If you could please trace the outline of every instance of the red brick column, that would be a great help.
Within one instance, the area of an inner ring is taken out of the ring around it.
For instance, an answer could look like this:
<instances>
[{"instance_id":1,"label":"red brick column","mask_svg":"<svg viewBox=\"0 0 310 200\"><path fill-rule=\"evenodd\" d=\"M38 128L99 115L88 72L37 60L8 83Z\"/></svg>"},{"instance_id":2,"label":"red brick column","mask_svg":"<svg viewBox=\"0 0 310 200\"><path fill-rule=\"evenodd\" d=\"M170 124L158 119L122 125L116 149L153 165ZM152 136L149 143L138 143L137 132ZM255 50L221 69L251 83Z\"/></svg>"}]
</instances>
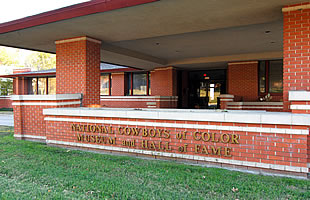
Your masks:
<instances>
[{"instance_id":1,"label":"red brick column","mask_svg":"<svg viewBox=\"0 0 310 200\"><path fill-rule=\"evenodd\" d=\"M125 75L125 73L123 72L121 73L112 73L112 88L111 92L112 96L124 96L126 92Z\"/></svg>"},{"instance_id":2,"label":"red brick column","mask_svg":"<svg viewBox=\"0 0 310 200\"><path fill-rule=\"evenodd\" d=\"M153 96L176 96L177 94L177 74L175 68L171 67L167 67L165 68L157 68L153 71L151 73L151 91Z\"/></svg>"},{"instance_id":3,"label":"red brick column","mask_svg":"<svg viewBox=\"0 0 310 200\"><path fill-rule=\"evenodd\" d=\"M80 37L76 38L68 39L56 41L57 70L56 72L57 80L56 88L57 94L66 94L83 93L83 106L88 106L94 104L100 104L100 47L101 41L96 40L88 37Z\"/></svg>"},{"instance_id":4,"label":"red brick column","mask_svg":"<svg viewBox=\"0 0 310 200\"><path fill-rule=\"evenodd\" d=\"M18 77L14 79L13 84L14 84L13 89L13 93L16 95L23 95L28 94L28 84L27 79L26 79L23 77Z\"/></svg>"},{"instance_id":5,"label":"red brick column","mask_svg":"<svg viewBox=\"0 0 310 200\"><path fill-rule=\"evenodd\" d=\"M238 102L239 101L257 101L258 99L258 61L252 61L248 62L241 62L229 63L228 66L227 76L228 84L228 94L230 94L234 95Z\"/></svg>"},{"instance_id":6,"label":"red brick column","mask_svg":"<svg viewBox=\"0 0 310 200\"><path fill-rule=\"evenodd\" d=\"M309 91L310 89L310 66L309 68L310 60L310 40L309 36L310 32L310 3L304 3L302 4L287 6L282 9L283 13L284 21L284 52L283 57L284 61L283 72L283 92L284 110L289 112L290 108L289 95L289 91L296 91L300 90Z\"/></svg>"}]
</instances>

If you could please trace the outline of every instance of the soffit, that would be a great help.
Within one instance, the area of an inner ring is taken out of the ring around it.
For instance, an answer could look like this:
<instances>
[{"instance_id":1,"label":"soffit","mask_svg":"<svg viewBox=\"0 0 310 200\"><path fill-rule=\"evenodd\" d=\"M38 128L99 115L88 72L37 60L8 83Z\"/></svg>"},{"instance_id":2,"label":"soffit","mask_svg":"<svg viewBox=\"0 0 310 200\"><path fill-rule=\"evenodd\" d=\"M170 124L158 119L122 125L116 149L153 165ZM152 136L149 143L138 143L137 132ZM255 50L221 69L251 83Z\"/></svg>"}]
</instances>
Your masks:
<instances>
[{"instance_id":1,"label":"soffit","mask_svg":"<svg viewBox=\"0 0 310 200\"><path fill-rule=\"evenodd\" d=\"M224 55L231 55L243 53L278 51L282 51L282 15L281 8L285 5L303 2L299 0L257 0L253 1L243 0L207 0L162 0L157 2L74 18L24 29L7 33L0 34L0 44L4 45L50 52L55 52L55 40L85 35L102 40L104 44L109 44L123 48L122 51L108 51L103 48L102 61L143 68L147 69L167 64L171 61L180 59ZM268 29L272 30L271 34L267 36L264 31ZM154 62L157 58L167 63ZM132 55L141 53L141 57ZM154 46L157 42L162 45ZM129 54L123 53L127 50Z\"/></svg>"}]
</instances>

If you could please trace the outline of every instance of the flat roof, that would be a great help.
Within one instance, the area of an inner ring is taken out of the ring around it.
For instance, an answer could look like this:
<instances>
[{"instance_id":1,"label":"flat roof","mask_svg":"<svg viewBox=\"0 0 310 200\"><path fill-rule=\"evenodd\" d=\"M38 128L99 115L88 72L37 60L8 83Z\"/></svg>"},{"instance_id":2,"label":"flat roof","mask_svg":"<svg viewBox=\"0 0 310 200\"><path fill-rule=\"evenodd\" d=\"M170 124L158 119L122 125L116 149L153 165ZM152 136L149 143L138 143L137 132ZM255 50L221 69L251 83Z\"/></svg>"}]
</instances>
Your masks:
<instances>
[{"instance_id":1,"label":"flat roof","mask_svg":"<svg viewBox=\"0 0 310 200\"><path fill-rule=\"evenodd\" d=\"M56 76L56 68L52 68L54 69L50 69L35 71L28 71L6 75L0 75L1 78L5 78L24 77L31 77L50 76ZM106 63L101 63L100 68L101 73L123 72L137 71L137 69L124 66L122 66Z\"/></svg>"},{"instance_id":2,"label":"flat roof","mask_svg":"<svg viewBox=\"0 0 310 200\"><path fill-rule=\"evenodd\" d=\"M225 68L229 61L278 59L283 57L283 21L282 8L287 5L301 3L305 0L263 0L257 1L239 0L233 1L227 0L215 1L197 0L193 1L183 0L174 1L168 0L112 0L108 1L91 1L75 5L6 23L0 24L0 45L56 53L55 41L63 39L81 36L88 36L102 41L102 52L101 61L104 62L135 67L147 70L163 66L175 66L183 68L220 68Z\"/></svg>"}]
</instances>

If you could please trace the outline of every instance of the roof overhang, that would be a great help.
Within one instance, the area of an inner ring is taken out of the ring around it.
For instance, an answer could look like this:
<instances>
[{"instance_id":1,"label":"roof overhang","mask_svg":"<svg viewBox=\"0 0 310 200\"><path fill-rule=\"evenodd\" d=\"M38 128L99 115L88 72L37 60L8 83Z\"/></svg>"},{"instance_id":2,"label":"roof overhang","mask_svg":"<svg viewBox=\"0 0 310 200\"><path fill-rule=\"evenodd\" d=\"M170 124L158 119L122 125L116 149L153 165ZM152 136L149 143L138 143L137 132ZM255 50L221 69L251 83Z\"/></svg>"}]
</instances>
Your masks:
<instances>
[{"instance_id":1,"label":"roof overhang","mask_svg":"<svg viewBox=\"0 0 310 200\"><path fill-rule=\"evenodd\" d=\"M56 53L55 41L63 39L81 36L88 36L102 41L102 54L101 61L140 68L148 70L157 67L171 65L186 68L199 68L212 67L212 62L224 67L228 61L272 59L282 58L283 40L283 31L282 8L286 5L304 2L300 0L262 0L258 1L238 0L234 1L226 0L217 1L195 0L195 2L186 0L166 0L162 1L154 0L112 0L108 1L91 1L6 23L0 25L0 45Z\"/></svg>"}]
</instances>

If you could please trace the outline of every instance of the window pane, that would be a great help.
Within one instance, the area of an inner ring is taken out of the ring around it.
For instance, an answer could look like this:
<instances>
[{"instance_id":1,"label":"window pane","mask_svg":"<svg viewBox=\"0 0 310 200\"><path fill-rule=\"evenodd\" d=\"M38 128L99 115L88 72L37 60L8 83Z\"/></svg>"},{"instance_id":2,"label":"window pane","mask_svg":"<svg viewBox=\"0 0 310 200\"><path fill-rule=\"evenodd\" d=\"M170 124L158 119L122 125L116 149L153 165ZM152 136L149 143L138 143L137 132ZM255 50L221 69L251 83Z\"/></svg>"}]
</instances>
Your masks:
<instances>
[{"instance_id":1,"label":"window pane","mask_svg":"<svg viewBox=\"0 0 310 200\"><path fill-rule=\"evenodd\" d=\"M45 95L46 93L46 78L39 78L38 81L38 95Z\"/></svg>"},{"instance_id":2,"label":"window pane","mask_svg":"<svg viewBox=\"0 0 310 200\"><path fill-rule=\"evenodd\" d=\"M48 94L56 94L56 77L51 77L53 78L48 78Z\"/></svg>"},{"instance_id":3,"label":"window pane","mask_svg":"<svg viewBox=\"0 0 310 200\"><path fill-rule=\"evenodd\" d=\"M151 73L149 73L148 81L149 83L149 95L151 95Z\"/></svg>"},{"instance_id":4,"label":"window pane","mask_svg":"<svg viewBox=\"0 0 310 200\"><path fill-rule=\"evenodd\" d=\"M269 72L269 92L274 93L279 93L283 92L283 62L282 60L278 60L276 61L270 61Z\"/></svg>"},{"instance_id":5,"label":"window pane","mask_svg":"<svg viewBox=\"0 0 310 200\"><path fill-rule=\"evenodd\" d=\"M131 93L131 73L128 73L127 76L127 93L125 94L129 95L133 95Z\"/></svg>"},{"instance_id":6,"label":"window pane","mask_svg":"<svg viewBox=\"0 0 310 200\"><path fill-rule=\"evenodd\" d=\"M101 75L101 82L100 91L100 95L109 95L109 82L110 82L109 78L109 74L103 74L105 75Z\"/></svg>"},{"instance_id":7,"label":"window pane","mask_svg":"<svg viewBox=\"0 0 310 200\"><path fill-rule=\"evenodd\" d=\"M261 61L263 62L260 62L259 69L259 87L260 93L265 93L266 91L266 64L265 66L266 62L265 61Z\"/></svg>"},{"instance_id":8,"label":"window pane","mask_svg":"<svg viewBox=\"0 0 310 200\"><path fill-rule=\"evenodd\" d=\"M29 83L28 88L28 94L37 94L37 78L29 78L29 82L27 83Z\"/></svg>"},{"instance_id":9,"label":"window pane","mask_svg":"<svg viewBox=\"0 0 310 200\"><path fill-rule=\"evenodd\" d=\"M147 95L147 74L145 73L141 74L133 74L133 95Z\"/></svg>"}]
</instances>

